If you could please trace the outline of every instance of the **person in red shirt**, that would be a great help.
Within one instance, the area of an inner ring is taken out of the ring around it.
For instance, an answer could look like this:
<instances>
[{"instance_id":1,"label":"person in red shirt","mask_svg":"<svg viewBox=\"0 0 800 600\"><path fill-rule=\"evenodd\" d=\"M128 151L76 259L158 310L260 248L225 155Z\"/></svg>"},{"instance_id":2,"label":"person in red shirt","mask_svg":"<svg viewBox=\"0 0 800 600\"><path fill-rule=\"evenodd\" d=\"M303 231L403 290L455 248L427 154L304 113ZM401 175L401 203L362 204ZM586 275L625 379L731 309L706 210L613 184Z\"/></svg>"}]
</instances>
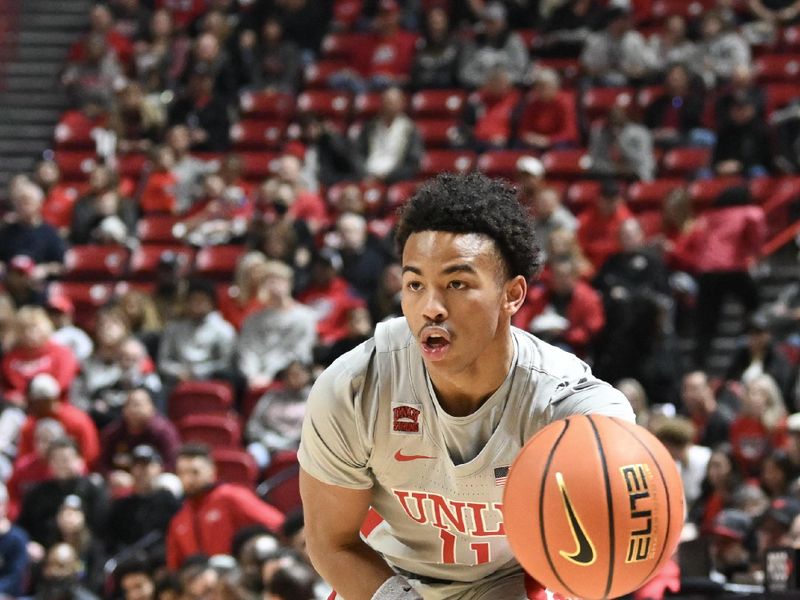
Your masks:
<instances>
[{"instance_id":1,"label":"person in red shirt","mask_svg":"<svg viewBox=\"0 0 800 600\"><path fill-rule=\"evenodd\" d=\"M42 211L42 219L63 233L67 232L71 222L73 207L78 197L77 187L60 182L60 171L56 162L52 160L43 160L38 163L35 172L35 180L45 193L45 201Z\"/></svg>"},{"instance_id":2,"label":"person in red shirt","mask_svg":"<svg viewBox=\"0 0 800 600\"><path fill-rule=\"evenodd\" d=\"M87 41L94 35L100 35L114 52L119 62L125 65L131 61L133 54L133 44L126 36L114 29L114 17L109 7L104 4L95 4L89 13L90 31L70 48L68 56L69 62L76 62L84 60L87 56Z\"/></svg>"},{"instance_id":3,"label":"person in red shirt","mask_svg":"<svg viewBox=\"0 0 800 600\"><path fill-rule=\"evenodd\" d=\"M178 185L178 177L171 171L175 164L175 152L168 146L163 146L156 149L153 154L154 158L155 168L148 177L140 198L140 208L145 213L160 213L175 214L179 210L176 192Z\"/></svg>"},{"instance_id":4,"label":"person in red shirt","mask_svg":"<svg viewBox=\"0 0 800 600\"><path fill-rule=\"evenodd\" d=\"M215 465L208 447L202 444L186 444L180 450L177 461L176 472L183 486L185 497L182 507L170 522L166 542L167 566L170 570L177 570L190 555L201 553L211 556L217 554L230 554L233 535L243 527L260 524L276 535L280 531L284 521L284 515L274 507L261 501L251 490L241 486L217 482Z\"/></svg>"},{"instance_id":5,"label":"person in red shirt","mask_svg":"<svg viewBox=\"0 0 800 600\"><path fill-rule=\"evenodd\" d=\"M468 99L464 121L467 127L471 128L472 138L478 149L506 147L512 136L512 116L520 101L520 92L514 87L509 71L504 67L496 67L490 73L484 85Z\"/></svg>"},{"instance_id":6,"label":"person in red shirt","mask_svg":"<svg viewBox=\"0 0 800 600\"><path fill-rule=\"evenodd\" d=\"M577 120L574 107L574 97L568 92L561 92L559 77L555 70L550 68L542 68L537 70L532 90L526 100L520 115L517 130L517 137L523 144L541 150L546 150L555 145L578 141Z\"/></svg>"},{"instance_id":7,"label":"person in red shirt","mask_svg":"<svg viewBox=\"0 0 800 600\"><path fill-rule=\"evenodd\" d=\"M595 269L599 270L610 256L621 251L619 232L622 223L633 216L629 208L625 205L619 185L613 180L604 180L601 185L600 195L596 204L584 212L579 216L578 241L584 253Z\"/></svg>"},{"instance_id":8,"label":"person in red shirt","mask_svg":"<svg viewBox=\"0 0 800 600\"><path fill-rule=\"evenodd\" d=\"M46 373L54 377L58 384L60 393L65 395L79 370L79 364L72 351L68 348L51 341L53 325L44 309L39 307L26 306L19 309L16 319L17 342L9 352L5 354L0 362L0 377L2 377L2 395L8 401L19 404L23 402L29 384L36 375Z\"/></svg>"},{"instance_id":9,"label":"person in red shirt","mask_svg":"<svg viewBox=\"0 0 800 600\"><path fill-rule=\"evenodd\" d=\"M259 251L251 251L242 256L237 263L233 285L227 287L218 294L217 301L220 314L239 331L247 316L265 306L266 300L262 292L262 285L267 275L267 257Z\"/></svg>"},{"instance_id":10,"label":"person in red shirt","mask_svg":"<svg viewBox=\"0 0 800 600\"><path fill-rule=\"evenodd\" d=\"M365 74L373 86L385 87L391 85L402 85L408 82L414 57L417 38L416 34L400 29L400 8L396 0L381 0L378 4L378 10L375 21L376 34L369 48L369 53L367 57L367 70Z\"/></svg>"},{"instance_id":11,"label":"person in red shirt","mask_svg":"<svg viewBox=\"0 0 800 600\"><path fill-rule=\"evenodd\" d=\"M590 352L593 340L602 329L605 323L605 319L602 300L599 294L586 283L580 280L575 262L569 257L555 257L550 264L552 276L547 284L536 286L530 289L525 302L513 319L514 325L532 332L544 340L567 349L579 356L585 356Z\"/></svg>"},{"instance_id":12,"label":"person in red shirt","mask_svg":"<svg viewBox=\"0 0 800 600\"><path fill-rule=\"evenodd\" d=\"M57 381L50 374L42 373L37 375L31 380L27 394L29 416L20 430L18 448L18 455L23 456L35 451L35 432L38 421L46 418L53 419L61 424L67 435L74 440L87 465L92 465L99 455L100 450L98 432L91 418L84 412L67 402L60 402L61 389Z\"/></svg>"},{"instance_id":13,"label":"person in red shirt","mask_svg":"<svg viewBox=\"0 0 800 600\"><path fill-rule=\"evenodd\" d=\"M305 221L312 233L316 233L330 223L327 207L320 195L308 189L302 181L302 163L296 155L286 153L278 159L276 173L278 181L291 189L291 194L287 195L286 187L280 188L279 194L281 198L287 201L289 214L296 219Z\"/></svg>"}]
</instances>

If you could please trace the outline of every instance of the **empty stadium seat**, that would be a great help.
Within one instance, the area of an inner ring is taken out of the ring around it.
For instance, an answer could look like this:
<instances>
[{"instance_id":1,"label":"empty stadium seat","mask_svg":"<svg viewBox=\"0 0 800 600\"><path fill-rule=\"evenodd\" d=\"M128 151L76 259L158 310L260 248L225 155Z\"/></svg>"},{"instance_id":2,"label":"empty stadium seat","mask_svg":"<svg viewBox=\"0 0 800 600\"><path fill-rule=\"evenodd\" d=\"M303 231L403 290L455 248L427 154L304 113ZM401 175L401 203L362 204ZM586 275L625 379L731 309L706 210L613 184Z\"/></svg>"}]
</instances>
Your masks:
<instances>
[{"instance_id":1,"label":"empty stadium seat","mask_svg":"<svg viewBox=\"0 0 800 600\"><path fill-rule=\"evenodd\" d=\"M54 135L55 147L58 149L81 150L94 150L96 146L94 133L98 126L94 121L86 117L79 111L70 110L65 112L61 117L54 130Z\"/></svg>"},{"instance_id":2,"label":"empty stadium seat","mask_svg":"<svg viewBox=\"0 0 800 600\"><path fill-rule=\"evenodd\" d=\"M675 148L666 152L662 158L661 163L661 174L667 176L676 176L689 177L693 175L697 170L708 166L711 158L711 149L707 147L686 147L684 148Z\"/></svg>"},{"instance_id":3,"label":"empty stadium seat","mask_svg":"<svg viewBox=\"0 0 800 600\"><path fill-rule=\"evenodd\" d=\"M536 67L548 67L557 71L562 80L562 84L569 85L573 85L581 73L581 66L578 58L568 57L541 57L536 60Z\"/></svg>"},{"instance_id":4,"label":"empty stadium seat","mask_svg":"<svg viewBox=\"0 0 800 600\"><path fill-rule=\"evenodd\" d=\"M652 3L651 14L651 18L658 20L662 20L670 16L679 15L692 20L700 16L706 8L711 8L707 2L684 0L656 0Z\"/></svg>"},{"instance_id":5,"label":"empty stadium seat","mask_svg":"<svg viewBox=\"0 0 800 600\"><path fill-rule=\"evenodd\" d=\"M191 414L182 418L177 425L181 438L185 442L196 442L206 444L212 448L235 448L240 446L241 440L241 428L237 419L227 415L205 414Z\"/></svg>"},{"instance_id":6,"label":"empty stadium seat","mask_svg":"<svg viewBox=\"0 0 800 600\"><path fill-rule=\"evenodd\" d=\"M75 308L74 321L76 325L88 331L93 331L95 318L98 310L110 302L114 293L112 285L108 283L93 283L62 281L55 281L48 286L48 296L65 296L71 300Z\"/></svg>"},{"instance_id":7,"label":"empty stadium seat","mask_svg":"<svg viewBox=\"0 0 800 600\"><path fill-rule=\"evenodd\" d=\"M67 250L64 261L65 269L61 277L66 281L110 281L120 278L126 271L128 259L128 250L122 247L116 246L86 245L77 245Z\"/></svg>"},{"instance_id":8,"label":"empty stadium seat","mask_svg":"<svg viewBox=\"0 0 800 600\"><path fill-rule=\"evenodd\" d=\"M235 151L250 150L279 150L283 144L287 126L284 121L258 120L245 119L231 126L230 131L230 137Z\"/></svg>"},{"instance_id":9,"label":"empty stadium seat","mask_svg":"<svg viewBox=\"0 0 800 600\"><path fill-rule=\"evenodd\" d=\"M755 202L762 204L766 201L778 186L780 179L766 176L764 177L759 177L749 180L748 187Z\"/></svg>"},{"instance_id":10,"label":"empty stadium seat","mask_svg":"<svg viewBox=\"0 0 800 600\"><path fill-rule=\"evenodd\" d=\"M800 90L797 83L771 83L765 86L766 104L766 112L768 117L776 110L784 107L793 101L800 98Z\"/></svg>"},{"instance_id":11,"label":"empty stadium seat","mask_svg":"<svg viewBox=\"0 0 800 600\"><path fill-rule=\"evenodd\" d=\"M643 111L647 110L651 103L663 94L666 88L662 85L649 85L651 86L646 86L640 89L636 95L635 101L638 108Z\"/></svg>"},{"instance_id":12,"label":"empty stadium seat","mask_svg":"<svg viewBox=\"0 0 800 600\"><path fill-rule=\"evenodd\" d=\"M756 76L758 81L762 83L775 82L796 83L798 75L800 72L800 54L766 54L761 56L756 57L753 62Z\"/></svg>"},{"instance_id":13,"label":"empty stadium seat","mask_svg":"<svg viewBox=\"0 0 800 600\"><path fill-rule=\"evenodd\" d=\"M300 94L298 97L297 105L300 110L306 112L312 112L327 117L343 119L349 115L351 104L351 97L348 93L334 90L309 90Z\"/></svg>"},{"instance_id":14,"label":"empty stadium seat","mask_svg":"<svg viewBox=\"0 0 800 600\"><path fill-rule=\"evenodd\" d=\"M141 178L146 169L149 169L149 158L147 154L143 153L130 153L126 154L122 154L118 156L118 163L117 170L121 177L128 177L137 181Z\"/></svg>"},{"instance_id":15,"label":"empty stadium seat","mask_svg":"<svg viewBox=\"0 0 800 600\"><path fill-rule=\"evenodd\" d=\"M630 105L634 97L635 92L633 88L623 87L595 87L587 90L581 97L581 105L587 119L590 121L605 117L609 110L617 103L625 105Z\"/></svg>"},{"instance_id":16,"label":"empty stadium seat","mask_svg":"<svg viewBox=\"0 0 800 600\"><path fill-rule=\"evenodd\" d=\"M382 93L378 92L365 93L357 94L353 101L353 115L355 119L364 120L374 117L379 111L381 107L382 97Z\"/></svg>"},{"instance_id":17,"label":"empty stadium seat","mask_svg":"<svg viewBox=\"0 0 800 600\"><path fill-rule=\"evenodd\" d=\"M347 62L343 60L327 60L323 59L312 63L306 66L303 71L303 80L307 89L319 88L323 89L329 87L329 78L333 75L342 71L349 66Z\"/></svg>"},{"instance_id":18,"label":"empty stadium seat","mask_svg":"<svg viewBox=\"0 0 800 600\"><path fill-rule=\"evenodd\" d=\"M218 280L227 279L232 277L239 259L245 252L247 248L237 245L224 245L220 246L212 246L203 248L198 251L195 261L194 271L197 276Z\"/></svg>"},{"instance_id":19,"label":"empty stadium seat","mask_svg":"<svg viewBox=\"0 0 800 600\"><path fill-rule=\"evenodd\" d=\"M172 215L153 214L142 216L137 223L137 237L142 244L173 244L180 243L180 240L173 235L173 227L182 219L180 216Z\"/></svg>"},{"instance_id":20,"label":"empty stadium seat","mask_svg":"<svg viewBox=\"0 0 800 600\"><path fill-rule=\"evenodd\" d=\"M433 119L417 119L415 123L419 131L426 148L447 148L459 142L460 132L457 119L446 119L437 118Z\"/></svg>"},{"instance_id":21,"label":"empty stadium seat","mask_svg":"<svg viewBox=\"0 0 800 600\"><path fill-rule=\"evenodd\" d=\"M294 113L295 105L295 98L292 94L269 91L252 92L245 92L240 95L240 106L242 115L251 118L256 118L280 120L287 120L291 119Z\"/></svg>"},{"instance_id":22,"label":"empty stadium seat","mask_svg":"<svg viewBox=\"0 0 800 600\"><path fill-rule=\"evenodd\" d=\"M332 27L336 29L348 29L352 28L362 13L363 0L335 0L333 7Z\"/></svg>"},{"instance_id":23,"label":"empty stadium seat","mask_svg":"<svg viewBox=\"0 0 800 600\"><path fill-rule=\"evenodd\" d=\"M269 177L274 173L274 162L278 157L278 153L262 152L240 152L239 156L242 162L242 167L243 177L248 180L260 181Z\"/></svg>"},{"instance_id":24,"label":"empty stadium seat","mask_svg":"<svg viewBox=\"0 0 800 600\"><path fill-rule=\"evenodd\" d=\"M178 257L179 265L185 267L192 264L195 252L193 248L176 244L168 245L142 245L133 251L130 258L128 276L132 281L152 280L155 276L162 255L166 252L170 252Z\"/></svg>"},{"instance_id":25,"label":"empty stadium seat","mask_svg":"<svg viewBox=\"0 0 800 600\"><path fill-rule=\"evenodd\" d=\"M323 59L336 59L347 62L353 60L364 45L370 43L370 36L366 33L343 31L330 33L323 38L321 48Z\"/></svg>"},{"instance_id":26,"label":"empty stadium seat","mask_svg":"<svg viewBox=\"0 0 800 600\"><path fill-rule=\"evenodd\" d=\"M581 148L577 149L552 150L543 155L541 159L547 173L548 177L567 179L577 179L586 176L591 167L591 160L585 149Z\"/></svg>"},{"instance_id":27,"label":"empty stadium seat","mask_svg":"<svg viewBox=\"0 0 800 600\"><path fill-rule=\"evenodd\" d=\"M640 181L634 182L627 188L627 197L630 207L635 210L660 207L666 197L672 190L683 186L686 183L680 179L658 179L646 182Z\"/></svg>"},{"instance_id":28,"label":"empty stadium seat","mask_svg":"<svg viewBox=\"0 0 800 600\"><path fill-rule=\"evenodd\" d=\"M386 186L379 182L362 182L358 183L350 182L343 182L332 185L327 192L327 199L330 206L337 210L339 209L339 203L341 195L345 188L352 185L356 185L361 191L363 200L366 206L366 213L369 215L375 215L380 214L384 206L384 200L386 192Z\"/></svg>"},{"instance_id":29,"label":"empty stadium seat","mask_svg":"<svg viewBox=\"0 0 800 600\"><path fill-rule=\"evenodd\" d=\"M516 172L516 165L519 158L530 155L530 151L520 150L497 150L483 153L478 157L477 164L478 169L490 177L501 177L509 179L513 179Z\"/></svg>"},{"instance_id":30,"label":"empty stadium seat","mask_svg":"<svg viewBox=\"0 0 800 600\"><path fill-rule=\"evenodd\" d=\"M387 189L386 198L387 211L392 212L406 203L419 187L419 182L415 181L402 181L392 185Z\"/></svg>"},{"instance_id":31,"label":"empty stadium seat","mask_svg":"<svg viewBox=\"0 0 800 600\"><path fill-rule=\"evenodd\" d=\"M459 118L463 112L467 96L467 91L460 89L445 89L441 90L429 89L417 91L411 98L411 113L416 117Z\"/></svg>"},{"instance_id":32,"label":"empty stadium seat","mask_svg":"<svg viewBox=\"0 0 800 600\"><path fill-rule=\"evenodd\" d=\"M241 448L232 448L218 447L212 449L212 456L215 462L218 480L222 482L241 485L253 489L257 483L259 470L252 456L245 450Z\"/></svg>"},{"instance_id":33,"label":"empty stadium seat","mask_svg":"<svg viewBox=\"0 0 800 600\"><path fill-rule=\"evenodd\" d=\"M286 515L302 509L302 501L299 484L300 470L300 463L295 463L262 482L258 488L259 496L267 503L276 508Z\"/></svg>"},{"instance_id":34,"label":"empty stadium seat","mask_svg":"<svg viewBox=\"0 0 800 600\"><path fill-rule=\"evenodd\" d=\"M54 159L59 168L62 182L70 182L75 181L82 182L87 180L90 173L98 162L96 155L94 151L77 151L57 150L54 155Z\"/></svg>"},{"instance_id":35,"label":"empty stadium seat","mask_svg":"<svg viewBox=\"0 0 800 600\"><path fill-rule=\"evenodd\" d=\"M594 205L599 196L600 186L600 182L592 180L584 180L571 183L567 189L566 196L566 202L574 214L577 214L589 207Z\"/></svg>"},{"instance_id":36,"label":"empty stadium seat","mask_svg":"<svg viewBox=\"0 0 800 600\"><path fill-rule=\"evenodd\" d=\"M420 172L420 176L424 178L431 177L442 172L458 172L463 173L472 170L475 163L476 157L475 153L471 151L443 150L430 150L425 152L422 158Z\"/></svg>"},{"instance_id":37,"label":"empty stadium seat","mask_svg":"<svg viewBox=\"0 0 800 600\"><path fill-rule=\"evenodd\" d=\"M171 392L168 401L168 415L173 422L177 422L186 416L193 414L208 414L227 415L232 410L234 402L234 393L231 384L225 381L215 380L205 380L201 381L186 381L178 383Z\"/></svg>"},{"instance_id":38,"label":"empty stadium seat","mask_svg":"<svg viewBox=\"0 0 800 600\"><path fill-rule=\"evenodd\" d=\"M720 178L701 180L693 182L688 186L688 194L695 209L702 210L709 207L721 192L730 187L744 184L744 180L739 177L720 177Z\"/></svg>"}]
</instances>

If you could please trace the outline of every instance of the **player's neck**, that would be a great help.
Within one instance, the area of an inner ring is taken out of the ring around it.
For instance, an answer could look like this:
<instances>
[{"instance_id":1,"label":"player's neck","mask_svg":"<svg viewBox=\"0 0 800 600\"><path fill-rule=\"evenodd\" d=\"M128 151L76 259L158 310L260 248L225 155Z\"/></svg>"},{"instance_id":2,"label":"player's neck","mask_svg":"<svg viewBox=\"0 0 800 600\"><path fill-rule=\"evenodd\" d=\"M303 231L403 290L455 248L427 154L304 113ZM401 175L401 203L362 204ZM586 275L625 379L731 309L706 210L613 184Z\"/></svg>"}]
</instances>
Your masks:
<instances>
[{"instance_id":1,"label":"player's neck","mask_svg":"<svg viewBox=\"0 0 800 600\"><path fill-rule=\"evenodd\" d=\"M429 369L429 375L441 407L452 416L464 416L474 413L504 382L510 369L514 356L514 340L510 335L495 346L491 346L470 366L456 373L439 372L435 369Z\"/></svg>"}]
</instances>

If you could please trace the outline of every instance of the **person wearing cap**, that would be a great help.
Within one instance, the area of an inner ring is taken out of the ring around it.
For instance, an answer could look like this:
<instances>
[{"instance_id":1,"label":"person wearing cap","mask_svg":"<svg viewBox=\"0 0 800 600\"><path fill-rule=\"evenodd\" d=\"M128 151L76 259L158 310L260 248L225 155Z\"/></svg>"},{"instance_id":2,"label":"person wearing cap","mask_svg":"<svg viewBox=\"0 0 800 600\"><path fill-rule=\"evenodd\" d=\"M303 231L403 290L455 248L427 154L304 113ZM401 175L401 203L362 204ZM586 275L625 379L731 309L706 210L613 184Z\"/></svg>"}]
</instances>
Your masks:
<instances>
[{"instance_id":1,"label":"person wearing cap","mask_svg":"<svg viewBox=\"0 0 800 600\"><path fill-rule=\"evenodd\" d=\"M521 204L532 211L533 204L535 197L539 190L543 188L545 184L545 178L546 172L543 163L537 158L533 156L521 156L516 163L515 183L518 191L518 198Z\"/></svg>"},{"instance_id":2,"label":"person wearing cap","mask_svg":"<svg viewBox=\"0 0 800 600\"><path fill-rule=\"evenodd\" d=\"M176 472L183 485L185 497L181 508L170 522L166 541L167 567L173 571L179 568L189 556L200 553L210 556L216 554L230 554L234 533L245 526L261 524L273 533L278 533L284 522L284 515L275 508L259 499L252 490L238 485L217 482L216 467L209 448L201 444L186 444L180 450L176 465Z\"/></svg>"},{"instance_id":3,"label":"person wearing cap","mask_svg":"<svg viewBox=\"0 0 800 600\"><path fill-rule=\"evenodd\" d=\"M656 163L653 146L653 136L648 128L632 120L629 113L630 98L621 94L609 110L605 119L592 125L590 134L588 155L590 159L591 174L601 177L614 177L649 181L653 179L656 171Z\"/></svg>"},{"instance_id":4,"label":"person wearing cap","mask_svg":"<svg viewBox=\"0 0 800 600\"><path fill-rule=\"evenodd\" d=\"M79 362L85 361L93 352L93 341L85 331L72 323L75 309L73 302L64 294L49 294L45 303L45 307L55 330L51 338L55 342L71 350Z\"/></svg>"},{"instance_id":5,"label":"person wearing cap","mask_svg":"<svg viewBox=\"0 0 800 600\"><path fill-rule=\"evenodd\" d=\"M756 526L757 548L758 546L757 558L763 560L765 549L776 546L792 546L792 541L790 535L791 528L794 521L800 514L800 500L792 496L781 496L772 500L768 508L757 520Z\"/></svg>"},{"instance_id":6,"label":"person wearing cap","mask_svg":"<svg viewBox=\"0 0 800 600\"><path fill-rule=\"evenodd\" d=\"M45 302L45 296L43 288L43 283L37 276L37 265L31 257L22 254L14 257L8 263L3 284L3 288L13 302L16 309L27 305L36 306L42 306Z\"/></svg>"},{"instance_id":7,"label":"person wearing cap","mask_svg":"<svg viewBox=\"0 0 800 600\"><path fill-rule=\"evenodd\" d=\"M0 597L8 597L15 598L23 595L25 579L28 571L29 558L27 548L29 540L27 533L22 529L11 522L8 515L9 496L5 485L0 481Z\"/></svg>"},{"instance_id":8,"label":"person wearing cap","mask_svg":"<svg viewBox=\"0 0 800 600\"><path fill-rule=\"evenodd\" d=\"M293 273L291 267L278 261L269 261L264 287L267 300L264 308L251 314L243 324L236 351L238 369L247 379L248 389L266 388L272 382L276 374L295 359L307 363L311 362L313 348L317 341L315 315L312 309L294 300L291 294Z\"/></svg>"},{"instance_id":9,"label":"person wearing cap","mask_svg":"<svg viewBox=\"0 0 800 600\"><path fill-rule=\"evenodd\" d=\"M27 391L28 416L20 431L18 447L18 455L23 456L36 450L35 433L37 423L42 419L54 419L62 425L67 435L76 441L82 455L88 465L93 465L100 453L99 438L95 425L87 414L70 403L61 401L61 389L57 381L50 374L42 373L32 378Z\"/></svg>"},{"instance_id":10,"label":"person wearing cap","mask_svg":"<svg viewBox=\"0 0 800 600\"><path fill-rule=\"evenodd\" d=\"M734 296L744 307L742 326L759 305L759 294L757 285L750 271L758 264L767 233L766 217L762 207L755 204L747 186L735 186L724 190L716 197L711 207L698 217L683 244L683 255L691 258L691 267L696 276L698 287L696 306L696 334L694 360L696 368L704 369L713 339L716 335L723 301L728 296Z\"/></svg>"},{"instance_id":11,"label":"person wearing cap","mask_svg":"<svg viewBox=\"0 0 800 600\"><path fill-rule=\"evenodd\" d=\"M634 217L625 203L620 186L615 180L607 179L601 182L600 193L596 203L587 209L579 216L578 235L578 241L583 251L596 270L599 270L610 256L621 251L620 232L623 222Z\"/></svg>"},{"instance_id":12,"label":"person wearing cap","mask_svg":"<svg viewBox=\"0 0 800 600\"><path fill-rule=\"evenodd\" d=\"M710 553L712 565L712 576L715 572L726 581L737 581L750 574L754 560L753 519L744 511L732 508L721 510L715 518L712 524L704 533L710 536Z\"/></svg>"},{"instance_id":13,"label":"person wearing cap","mask_svg":"<svg viewBox=\"0 0 800 600\"><path fill-rule=\"evenodd\" d=\"M512 82L516 84L523 83L530 64L527 48L519 34L510 29L507 22L507 11L502 3L494 1L486 4L481 16L481 21L474 39L465 45L459 65L459 80L463 86L475 89L485 84L492 69L503 66L508 72Z\"/></svg>"},{"instance_id":14,"label":"person wearing cap","mask_svg":"<svg viewBox=\"0 0 800 600\"><path fill-rule=\"evenodd\" d=\"M21 403L31 380L37 374L46 373L54 377L58 384L60 393L64 396L74 380L79 368L79 363L71 350L51 340L53 325L43 308L27 306L20 309L16 316L16 343L0 360L0 389L4 398L10 402Z\"/></svg>"},{"instance_id":15,"label":"person wearing cap","mask_svg":"<svg viewBox=\"0 0 800 600\"><path fill-rule=\"evenodd\" d=\"M143 538L155 532L161 535L159 543L162 543L171 519L180 508L181 503L170 490L158 485L158 480L163 471L163 458L154 447L149 445L138 445L130 452L130 463L129 470L132 481L131 493L114 499L111 503L108 520L108 546L111 552L116 553L134 545Z\"/></svg>"},{"instance_id":16,"label":"person wearing cap","mask_svg":"<svg viewBox=\"0 0 800 600\"><path fill-rule=\"evenodd\" d=\"M165 325L158 351L158 369L167 387L174 386L177 382L205 379L224 376L230 371L236 340L236 332L233 326L224 319L217 310L217 293L213 283L197 279L189 282L184 313L182 317L170 320Z\"/></svg>"}]
</instances>

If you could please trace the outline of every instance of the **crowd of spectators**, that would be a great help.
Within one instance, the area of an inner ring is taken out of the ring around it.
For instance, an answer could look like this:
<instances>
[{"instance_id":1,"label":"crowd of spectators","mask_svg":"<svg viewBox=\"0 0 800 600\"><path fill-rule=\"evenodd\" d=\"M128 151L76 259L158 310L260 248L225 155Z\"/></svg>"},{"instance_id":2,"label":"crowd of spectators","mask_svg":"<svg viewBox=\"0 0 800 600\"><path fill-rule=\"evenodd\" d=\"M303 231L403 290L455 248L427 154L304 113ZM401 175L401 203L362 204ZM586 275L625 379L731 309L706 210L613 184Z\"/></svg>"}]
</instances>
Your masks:
<instances>
[{"instance_id":1,"label":"crowd of spectators","mask_svg":"<svg viewBox=\"0 0 800 600\"><path fill-rule=\"evenodd\" d=\"M436 152L458 157L440 168L465 170L511 156L503 172L534 219L545 262L513 324L579 355L630 398L638 419L666 444L680 466L689 507L683 543L708 545L716 581L760 582L763 549L772 544L800 545L800 419L796 361L800 353L800 286L789 286L773 303L763 303L754 275L770 228L763 199L800 168L800 88L779 104L758 80L754 57L787 43L800 15L799 2L703 0L704 10L655 15L653 2L570 0L511 1L287 0L111 0L91 7L88 31L73 46L60 78L72 105L55 130L56 152L10 182L0 237L0 525L0 597L165 599L248 598L303 600L328 596L304 553L302 512L296 499L284 505L270 497L271 485L296 485L296 450L309 387L321 369L368 338L377 322L400 315L401 272L392 237L396 209L436 167ZM737 299L741 342L716 371L710 362L725 297ZM228 451L256 475L242 487L221 467ZM201 393L217 390L230 414L203 414ZM704 157L677 172L667 158L681 154ZM432 119L420 105L423 98L445 98ZM558 156L580 156L573 171L558 170ZM80 256L100 256L99 264L81 272ZM705 181L712 191L701 197L694 186ZM64 156L80 156L77 170Z\"/></svg>"}]
</instances>

